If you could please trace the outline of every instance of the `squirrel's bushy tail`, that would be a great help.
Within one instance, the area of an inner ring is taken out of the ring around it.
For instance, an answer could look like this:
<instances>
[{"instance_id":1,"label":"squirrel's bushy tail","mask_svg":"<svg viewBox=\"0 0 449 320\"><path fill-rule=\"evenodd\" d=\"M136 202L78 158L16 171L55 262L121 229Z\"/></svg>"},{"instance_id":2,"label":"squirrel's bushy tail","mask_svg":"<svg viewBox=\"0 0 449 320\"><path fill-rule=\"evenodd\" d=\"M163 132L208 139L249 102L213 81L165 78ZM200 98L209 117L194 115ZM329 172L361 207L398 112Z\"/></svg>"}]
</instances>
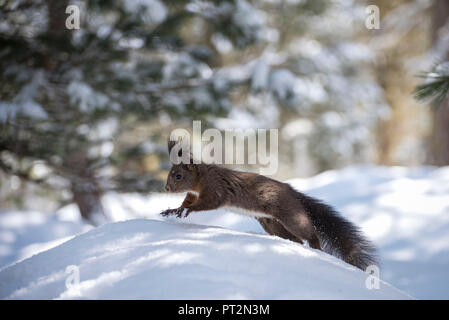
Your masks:
<instances>
[{"instance_id":1,"label":"squirrel's bushy tail","mask_svg":"<svg viewBox=\"0 0 449 320\"><path fill-rule=\"evenodd\" d=\"M301 203L306 210L309 217L316 230L321 246L324 251L340 258L346 262L364 270L370 265L374 265L377 263L376 254L376 250L369 240L365 238L359 228L343 217L334 209L330 206L316 199L300 193L300 197Z\"/></svg>"}]
</instances>

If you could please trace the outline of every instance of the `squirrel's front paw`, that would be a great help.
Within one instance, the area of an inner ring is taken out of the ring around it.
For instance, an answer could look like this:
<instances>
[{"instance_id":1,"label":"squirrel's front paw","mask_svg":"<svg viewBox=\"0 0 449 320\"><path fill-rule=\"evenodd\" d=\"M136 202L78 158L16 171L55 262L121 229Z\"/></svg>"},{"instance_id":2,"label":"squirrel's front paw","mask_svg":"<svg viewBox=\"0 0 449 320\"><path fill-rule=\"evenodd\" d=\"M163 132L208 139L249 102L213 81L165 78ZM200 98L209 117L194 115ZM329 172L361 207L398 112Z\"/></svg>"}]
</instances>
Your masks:
<instances>
[{"instance_id":1,"label":"squirrel's front paw","mask_svg":"<svg viewBox=\"0 0 449 320\"><path fill-rule=\"evenodd\" d=\"M186 208L178 208L174 209L168 209L160 213L165 217L167 217L172 215L176 215L177 218L186 218L189 214L190 213L188 209Z\"/></svg>"},{"instance_id":2,"label":"squirrel's front paw","mask_svg":"<svg viewBox=\"0 0 449 320\"><path fill-rule=\"evenodd\" d=\"M166 217L176 214L178 209L167 209L160 213L162 216Z\"/></svg>"}]
</instances>

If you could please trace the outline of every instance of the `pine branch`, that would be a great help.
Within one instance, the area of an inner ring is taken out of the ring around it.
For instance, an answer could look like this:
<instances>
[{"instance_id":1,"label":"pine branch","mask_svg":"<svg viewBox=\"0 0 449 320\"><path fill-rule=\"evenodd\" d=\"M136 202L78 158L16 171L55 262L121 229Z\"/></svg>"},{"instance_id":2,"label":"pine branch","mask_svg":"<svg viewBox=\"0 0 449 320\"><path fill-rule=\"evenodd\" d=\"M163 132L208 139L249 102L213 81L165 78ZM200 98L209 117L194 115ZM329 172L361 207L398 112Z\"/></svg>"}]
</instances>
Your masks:
<instances>
[{"instance_id":1,"label":"pine branch","mask_svg":"<svg viewBox=\"0 0 449 320\"><path fill-rule=\"evenodd\" d=\"M414 92L415 99L421 102L425 103L430 101L435 108L439 107L448 96L449 92L449 75L445 69L436 67L435 71L422 74L419 76L427 80L427 83L422 84L417 86Z\"/></svg>"},{"instance_id":2,"label":"pine branch","mask_svg":"<svg viewBox=\"0 0 449 320\"><path fill-rule=\"evenodd\" d=\"M415 97L418 101L422 102L426 102L431 101L432 104L437 107L442 103L447 96L449 91L449 76L444 77L437 77L434 81L424 84L417 86L415 93Z\"/></svg>"},{"instance_id":3,"label":"pine branch","mask_svg":"<svg viewBox=\"0 0 449 320\"><path fill-rule=\"evenodd\" d=\"M18 170L13 169L13 168L2 161L0 159L0 170L1 170L6 174L10 176L13 175L18 177L22 180L46 186L47 188L51 188L54 189L54 186L50 185L46 180L47 179L36 179L31 176L29 172L26 172Z\"/></svg>"},{"instance_id":4,"label":"pine branch","mask_svg":"<svg viewBox=\"0 0 449 320\"><path fill-rule=\"evenodd\" d=\"M169 83L156 83L148 84L145 88L141 88L134 90L135 93L140 94L148 94L163 93L169 91L188 89L207 86L213 84L215 77L213 76L208 78L197 78L177 80L172 81ZM229 85L239 85L247 82L250 78L244 78L240 79L228 79Z\"/></svg>"},{"instance_id":5,"label":"pine branch","mask_svg":"<svg viewBox=\"0 0 449 320\"><path fill-rule=\"evenodd\" d=\"M158 93L175 90L186 89L192 88L199 87L211 84L213 80L211 77L207 79L187 79L183 80L173 81L169 83L155 83L148 85L144 88L135 90L135 92L140 94L149 93Z\"/></svg>"}]
</instances>

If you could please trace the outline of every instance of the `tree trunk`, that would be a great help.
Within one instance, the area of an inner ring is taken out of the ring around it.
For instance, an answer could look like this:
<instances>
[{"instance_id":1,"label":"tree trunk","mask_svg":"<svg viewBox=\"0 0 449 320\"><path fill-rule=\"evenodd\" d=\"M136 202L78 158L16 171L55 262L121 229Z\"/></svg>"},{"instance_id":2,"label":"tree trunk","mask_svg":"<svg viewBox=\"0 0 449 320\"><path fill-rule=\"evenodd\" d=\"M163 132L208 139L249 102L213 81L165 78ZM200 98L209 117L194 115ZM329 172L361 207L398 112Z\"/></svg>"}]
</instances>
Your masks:
<instances>
[{"instance_id":1,"label":"tree trunk","mask_svg":"<svg viewBox=\"0 0 449 320\"><path fill-rule=\"evenodd\" d=\"M72 183L72 188L73 200L77 205L79 209L81 215L83 219L92 224L96 226L103 224L107 221L101 201L101 192L92 184L82 184Z\"/></svg>"},{"instance_id":2,"label":"tree trunk","mask_svg":"<svg viewBox=\"0 0 449 320\"><path fill-rule=\"evenodd\" d=\"M432 149L432 158L434 164L440 166L449 165L449 97L446 97L445 101L435 110L433 120ZM439 30L449 22L449 1L445 0L434 0L433 32L432 36L434 43L439 40ZM447 51L445 59L449 61L449 53Z\"/></svg>"},{"instance_id":3,"label":"tree trunk","mask_svg":"<svg viewBox=\"0 0 449 320\"><path fill-rule=\"evenodd\" d=\"M68 37L70 34L66 28L65 23L66 19L68 16L65 11L69 4L69 0L48 0L47 4L48 8L48 18L49 16L48 24L48 28L50 32L54 35L56 35Z\"/></svg>"},{"instance_id":4,"label":"tree trunk","mask_svg":"<svg viewBox=\"0 0 449 320\"><path fill-rule=\"evenodd\" d=\"M444 102L435 110L433 122L434 122L433 137L433 141L432 145L433 151L433 161L435 165L442 166L449 165L449 100L447 97Z\"/></svg>"},{"instance_id":5,"label":"tree trunk","mask_svg":"<svg viewBox=\"0 0 449 320\"><path fill-rule=\"evenodd\" d=\"M74 150L68 153L64 161L64 166L71 174L69 178L71 181L71 189L73 197L73 202L77 204L82 218L94 225L100 225L107 221L101 201L102 191L95 178L88 169L88 165L87 150L81 146L78 150ZM47 0L48 22L48 31L51 36L53 41L58 42L59 46L65 45L68 47L71 37L71 32L65 27L65 21L68 16L65 12L70 0ZM53 62L51 56L47 56L47 71L52 71Z\"/></svg>"},{"instance_id":6,"label":"tree trunk","mask_svg":"<svg viewBox=\"0 0 449 320\"><path fill-rule=\"evenodd\" d=\"M64 166L72 173L71 180L71 189L73 198L73 202L77 204L81 215L87 222L97 226L107 222L107 220L101 201L102 191L95 178L92 174L89 173L88 166L87 150L80 149L69 153L64 161Z\"/></svg>"}]
</instances>

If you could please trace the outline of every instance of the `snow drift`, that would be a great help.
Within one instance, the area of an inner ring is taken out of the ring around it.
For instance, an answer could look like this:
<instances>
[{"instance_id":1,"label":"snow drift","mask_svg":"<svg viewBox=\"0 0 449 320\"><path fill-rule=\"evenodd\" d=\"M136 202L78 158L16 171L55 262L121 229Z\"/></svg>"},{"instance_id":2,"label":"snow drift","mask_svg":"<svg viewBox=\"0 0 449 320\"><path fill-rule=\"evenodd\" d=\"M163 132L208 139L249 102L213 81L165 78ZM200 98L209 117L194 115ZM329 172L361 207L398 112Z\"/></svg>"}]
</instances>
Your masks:
<instances>
[{"instance_id":1,"label":"snow drift","mask_svg":"<svg viewBox=\"0 0 449 320\"><path fill-rule=\"evenodd\" d=\"M367 289L366 284L367 274L358 269L322 252L277 237L234 231L228 229L175 222L144 219L137 219L107 224L75 237L58 246L0 270L0 298L5 299L207 299L405 299L410 297L381 280L379 289ZM75 284L74 269L79 277L79 286Z\"/></svg>"}]
</instances>

